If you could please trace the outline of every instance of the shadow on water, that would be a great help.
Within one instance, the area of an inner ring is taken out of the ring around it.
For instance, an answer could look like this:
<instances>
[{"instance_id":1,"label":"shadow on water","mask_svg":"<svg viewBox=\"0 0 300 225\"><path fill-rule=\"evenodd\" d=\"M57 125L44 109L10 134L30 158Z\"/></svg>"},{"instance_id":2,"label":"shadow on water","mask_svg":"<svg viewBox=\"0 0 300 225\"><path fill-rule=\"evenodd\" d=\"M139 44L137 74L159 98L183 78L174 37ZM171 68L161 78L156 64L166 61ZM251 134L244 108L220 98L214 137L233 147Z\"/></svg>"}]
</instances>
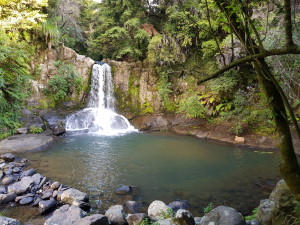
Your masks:
<instances>
[{"instance_id":1,"label":"shadow on water","mask_svg":"<svg viewBox=\"0 0 300 225\"><path fill-rule=\"evenodd\" d=\"M36 168L38 172L54 180L74 187L86 192L91 196L92 206L95 211L102 213L111 205L130 199L144 202L148 204L157 199L169 203L177 199L185 199L191 204L193 213L198 216L203 214L203 210L209 203L227 205L235 208L245 214L249 214L252 209L258 206L261 199L269 197L270 190L256 184L268 180L280 180L278 169L279 159L278 153L268 154L261 154L251 149L245 149L237 147L206 142L192 137L136 133L132 133L117 136L101 136L86 134L67 135L51 146L47 151L28 153L21 156L30 159L32 167ZM137 193L133 196L126 196L122 199L114 194L114 190L123 184L137 186Z\"/></svg>"}]
</instances>

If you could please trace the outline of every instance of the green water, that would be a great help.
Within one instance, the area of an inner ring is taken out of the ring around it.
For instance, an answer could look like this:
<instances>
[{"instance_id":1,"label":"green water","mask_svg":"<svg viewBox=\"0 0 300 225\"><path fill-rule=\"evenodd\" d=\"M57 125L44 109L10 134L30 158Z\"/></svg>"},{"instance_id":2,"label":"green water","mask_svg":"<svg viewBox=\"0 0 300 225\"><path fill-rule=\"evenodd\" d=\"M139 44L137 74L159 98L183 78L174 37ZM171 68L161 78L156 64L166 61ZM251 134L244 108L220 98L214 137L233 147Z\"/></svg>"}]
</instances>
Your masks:
<instances>
[{"instance_id":1,"label":"green water","mask_svg":"<svg viewBox=\"0 0 300 225\"><path fill-rule=\"evenodd\" d=\"M114 194L114 190L123 184L137 186L137 190L134 199L148 203L158 199L168 203L177 199L186 199L191 204L193 213L201 215L205 206L211 202L216 205L223 204L236 208L245 214L249 213L250 209L258 206L260 199L268 197L269 192L257 186L255 182L272 179L279 179L278 167L279 159L277 153L271 154L260 154L251 149L245 149L237 147L206 142L192 137L135 133L118 136L95 136L86 134L76 135L68 135L60 139L46 151L25 154L23 156L31 160L33 168L37 168L38 172L56 181L72 186L88 193L92 198L93 210L102 212L109 206L117 203L120 199Z\"/></svg>"}]
</instances>

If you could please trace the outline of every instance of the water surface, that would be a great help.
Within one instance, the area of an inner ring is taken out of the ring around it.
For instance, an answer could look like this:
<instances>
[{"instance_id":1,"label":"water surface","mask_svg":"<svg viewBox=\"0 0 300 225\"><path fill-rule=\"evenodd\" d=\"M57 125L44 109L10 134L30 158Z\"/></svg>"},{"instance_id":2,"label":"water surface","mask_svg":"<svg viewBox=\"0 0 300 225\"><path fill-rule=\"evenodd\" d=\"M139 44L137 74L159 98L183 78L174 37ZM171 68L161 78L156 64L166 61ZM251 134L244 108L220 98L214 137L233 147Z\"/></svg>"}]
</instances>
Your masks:
<instances>
[{"instance_id":1,"label":"water surface","mask_svg":"<svg viewBox=\"0 0 300 225\"><path fill-rule=\"evenodd\" d=\"M261 199L268 197L269 192L255 185L256 182L266 180L279 180L278 168L279 160L278 153L270 154L257 153L252 149L247 149L226 145L212 143L191 137L183 136L149 134L137 133L131 133L126 135L114 136L100 136L88 134L68 135L61 138L46 151L23 154L23 156L31 160L33 168L37 168L38 172L54 180L74 187L86 192L91 196L94 210L101 212L109 206L115 204L119 201L118 197L114 194L114 190L123 184L137 186L137 193L134 197L134 200L150 203L158 199L168 203L178 199L184 199L189 201L193 208L193 214L202 215L203 208L211 202L215 205L223 204L236 208L245 214L249 213L250 209L258 206Z\"/></svg>"}]
</instances>

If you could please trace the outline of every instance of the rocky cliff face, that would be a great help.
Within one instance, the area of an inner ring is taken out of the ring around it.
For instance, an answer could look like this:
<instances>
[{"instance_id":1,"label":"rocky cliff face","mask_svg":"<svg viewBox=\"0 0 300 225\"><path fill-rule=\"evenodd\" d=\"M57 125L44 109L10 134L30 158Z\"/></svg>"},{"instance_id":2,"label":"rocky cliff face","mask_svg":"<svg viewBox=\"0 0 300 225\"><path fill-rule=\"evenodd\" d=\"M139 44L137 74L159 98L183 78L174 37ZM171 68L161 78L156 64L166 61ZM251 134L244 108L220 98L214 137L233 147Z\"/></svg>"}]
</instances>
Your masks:
<instances>
[{"instance_id":1,"label":"rocky cliff face","mask_svg":"<svg viewBox=\"0 0 300 225\"><path fill-rule=\"evenodd\" d=\"M78 55L75 51L69 48L63 46L55 49L48 49L44 51L39 53L35 60L32 63L32 70L36 72L35 79L31 80L32 86L32 95L27 101L28 107L39 108L48 108L49 100L44 94L43 91L46 88L49 81L53 76L57 74L58 69L55 65L56 61L60 61L74 65L74 69L83 77L85 89L77 94L75 90L70 90L70 96L68 96L68 101L63 104L64 107L74 107L79 104L83 102L85 97L87 94L90 77L91 69L93 64L96 63L92 59L82 55Z\"/></svg>"},{"instance_id":2,"label":"rocky cliff face","mask_svg":"<svg viewBox=\"0 0 300 225\"><path fill-rule=\"evenodd\" d=\"M115 93L116 94L117 106L120 111L124 113L136 114L143 114L151 112L159 112L162 108L162 104L160 96L157 90L157 84L158 78L152 68L145 62L120 62L112 60L104 60L112 66L113 70Z\"/></svg>"}]
</instances>

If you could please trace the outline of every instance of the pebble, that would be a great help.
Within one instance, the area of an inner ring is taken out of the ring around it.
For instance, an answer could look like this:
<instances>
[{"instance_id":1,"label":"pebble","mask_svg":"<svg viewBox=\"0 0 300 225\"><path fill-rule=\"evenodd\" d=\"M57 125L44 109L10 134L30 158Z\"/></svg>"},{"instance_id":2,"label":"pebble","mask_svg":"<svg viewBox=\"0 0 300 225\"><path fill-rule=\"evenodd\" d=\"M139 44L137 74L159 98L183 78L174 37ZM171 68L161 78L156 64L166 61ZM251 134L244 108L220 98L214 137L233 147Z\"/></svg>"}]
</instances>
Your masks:
<instances>
[{"instance_id":1,"label":"pebble","mask_svg":"<svg viewBox=\"0 0 300 225\"><path fill-rule=\"evenodd\" d=\"M15 180L16 179L12 176L7 176L3 178L2 183L2 184L6 186L7 185L8 185L12 184Z\"/></svg>"},{"instance_id":2,"label":"pebble","mask_svg":"<svg viewBox=\"0 0 300 225\"><path fill-rule=\"evenodd\" d=\"M22 198L19 202L19 204L24 205L32 203L34 199L32 198L34 197L24 197L26 198Z\"/></svg>"}]
</instances>

